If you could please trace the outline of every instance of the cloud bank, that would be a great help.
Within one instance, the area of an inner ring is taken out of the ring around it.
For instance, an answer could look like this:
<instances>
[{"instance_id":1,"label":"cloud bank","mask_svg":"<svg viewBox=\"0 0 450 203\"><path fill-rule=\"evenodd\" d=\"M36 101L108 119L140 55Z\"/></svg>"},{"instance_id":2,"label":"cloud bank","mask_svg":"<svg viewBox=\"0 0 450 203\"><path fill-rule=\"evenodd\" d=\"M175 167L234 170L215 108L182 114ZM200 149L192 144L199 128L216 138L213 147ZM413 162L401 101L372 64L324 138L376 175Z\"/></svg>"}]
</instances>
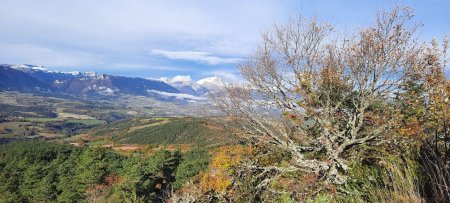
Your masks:
<instances>
[{"instance_id":1,"label":"cloud bank","mask_svg":"<svg viewBox=\"0 0 450 203\"><path fill-rule=\"evenodd\" d=\"M184 60L192 61L201 63L205 63L210 65L225 64L232 64L238 62L242 60L241 58L228 58L215 56L210 53L206 52L186 51L176 51L156 50L152 50L150 54L151 55L158 55L163 56L169 59Z\"/></svg>"},{"instance_id":2,"label":"cloud bank","mask_svg":"<svg viewBox=\"0 0 450 203\"><path fill-rule=\"evenodd\" d=\"M83 0L71 1L49 0L32 1L28 0L14 0L12 1L0 1L0 25L3 29L0 33L0 63L15 64L25 63L48 66L53 69L63 71L82 69L121 75L159 78L163 76L188 75L195 79L212 76L203 74L214 71L231 78L236 70L234 63L246 57L260 41L260 34L276 22L283 22L290 16L300 15L307 16L318 16L321 20L328 21L345 29L352 29L371 22L377 9L390 8L393 4L392 0L368 1L334 1L330 0L318 1L288 0L284 1L270 0L248 0L244 1L210 0L185 1L179 0L132 0L128 1L118 0ZM417 18L425 24L423 35L428 39L432 36L439 36L443 33L450 34L450 16L447 12L450 8L450 1L436 0L435 3L416 1L406 3L416 9Z\"/></svg>"}]
</instances>

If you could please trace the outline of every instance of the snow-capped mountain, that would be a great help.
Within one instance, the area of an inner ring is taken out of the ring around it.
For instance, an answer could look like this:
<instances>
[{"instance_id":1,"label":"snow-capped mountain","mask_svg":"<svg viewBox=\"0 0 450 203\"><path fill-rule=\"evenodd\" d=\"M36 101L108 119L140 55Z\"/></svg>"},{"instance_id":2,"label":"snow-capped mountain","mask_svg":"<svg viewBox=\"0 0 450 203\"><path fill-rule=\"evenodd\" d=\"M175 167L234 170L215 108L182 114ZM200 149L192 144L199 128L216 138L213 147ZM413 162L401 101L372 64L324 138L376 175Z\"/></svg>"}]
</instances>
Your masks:
<instances>
[{"instance_id":1,"label":"snow-capped mountain","mask_svg":"<svg viewBox=\"0 0 450 203\"><path fill-rule=\"evenodd\" d=\"M34 70L47 71L48 73L48 70L42 66L40 64L39 66L24 64L19 64L15 65L10 65L10 69L11 68L18 70L25 71Z\"/></svg>"},{"instance_id":2,"label":"snow-capped mountain","mask_svg":"<svg viewBox=\"0 0 450 203\"><path fill-rule=\"evenodd\" d=\"M45 91L50 90L50 86L24 72L18 69L11 68L8 66L4 65L0 65L0 90L26 91L28 92L33 91Z\"/></svg>"},{"instance_id":3,"label":"snow-capped mountain","mask_svg":"<svg viewBox=\"0 0 450 203\"><path fill-rule=\"evenodd\" d=\"M216 90L225 84L221 78L217 77L208 77L194 82L190 76L176 76L172 78L147 79L132 77L117 76L92 72L82 72L78 71L64 72L52 71L47 69L43 66L28 65L24 64L18 65L8 65L4 64L0 66L0 90L9 90L31 92L42 92L77 96L102 97L102 98L127 95L145 96L162 101L171 101L179 103L188 102L202 102L207 101L206 93Z\"/></svg>"},{"instance_id":4,"label":"snow-capped mountain","mask_svg":"<svg viewBox=\"0 0 450 203\"><path fill-rule=\"evenodd\" d=\"M181 76L179 75L172 78L165 78L167 77L160 78L160 80L168 84L169 84L177 89L182 93L192 95L201 96L192 88L193 84L192 80L190 76Z\"/></svg>"},{"instance_id":5,"label":"snow-capped mountain","mask_svg":"<svg viewBox=\"0 0 450 203\"><path fill-rule=\"evenodd\" d=\"M215 76L213 77L209 77L201 79L195 82L193 81L192 80L190 76L182 76L178 75L172 78L160 78L160 80L169 84L178 89L181 93L193 95L198 96L205 96L209 91L213 91L218 89L224 86L225 82L220 78Z\"/></svg>"},{"instance_id":6,"label":"snow-capped mountain","mask_svg":"<svg viewBox=\"0 0 450 203\"><path fill-rule=\"evenodd\" d=\"M203 87L209 90L214 90L222 87L226 84L224 80L216 76L214 76L212 77L203 78L203 79L197 81L196 84L201 87Z\"/></svg>"},{"instance_id":7,"label":"snow-capped mountain","mask_svg":"<svg viewBox=\"0 0 450 203\"><path fill-rule=\"evenodd\" d=\"M149 94L149 90L171 93L181 93L177 89L159 80L149 80L141 78L131 77L116 76L104 74L100 74L93 72L85 72L83 73L78 71L64 72L51 71L41 66L28 65L24 64L20 65L5 65L0 65L1 74L0 77L0 90L39 91L44 90L48 92L59 93L65 93L77 95L104 95L127 94L145 96L154 96L155 94Z\"/></svg>"}]
</instances>

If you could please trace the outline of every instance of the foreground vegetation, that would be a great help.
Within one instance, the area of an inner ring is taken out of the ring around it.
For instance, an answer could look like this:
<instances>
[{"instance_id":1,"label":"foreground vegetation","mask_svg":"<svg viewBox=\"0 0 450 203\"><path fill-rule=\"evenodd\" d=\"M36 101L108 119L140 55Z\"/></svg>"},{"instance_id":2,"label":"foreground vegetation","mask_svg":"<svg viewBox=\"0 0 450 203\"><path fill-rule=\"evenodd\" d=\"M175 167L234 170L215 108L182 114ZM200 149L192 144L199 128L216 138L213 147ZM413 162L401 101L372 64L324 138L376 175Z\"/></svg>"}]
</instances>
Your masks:
<instances>
[{"instance_id":1,"label":"foreground vegetation","mask_svg":"<svg viewBox=\"0 0 450 203\"><path fill-rule=\"evenodd\" d=\"M166 201L173 187L179 187L190 178L206 168L209 162L209 154L205 151L195 151L185 154L178 152L161 151L150 158L136 152L131 156L124 156L99 148L78 148L65 145L42 142L20 142L3 145L0 150L0 202L78 202L84 200L91 202L100 200L108 202L145 202Z\"/></svg>"},{"instance_id":2,"label":"foreground vegetation","mask_svg":"<svg viewBox=\"0 0 450 203\"><path fill-rule=\"evenodd\" d=\"M450 201L449 123L450 119L450 82L445 75L449 44L445 37L440 44L436 39L426 43L419 43L414 39L420 26L412 21L414 13L410 7L396 7L391 12L379 12L373 24L354 33L339 33L329 24L313 19L297 18L278 25L263 34L261 42L249 59L240 65L241 74L248 82L243 84L231 84L212 96L217 106L239 125L244 133L243 137L256 153L236 170L235 179L226 192L213 194L220 201L236 201L245 198L243 202L284 200L289 202L309 200L319 202L446 202Z\"/></svg>"}]
</instances>

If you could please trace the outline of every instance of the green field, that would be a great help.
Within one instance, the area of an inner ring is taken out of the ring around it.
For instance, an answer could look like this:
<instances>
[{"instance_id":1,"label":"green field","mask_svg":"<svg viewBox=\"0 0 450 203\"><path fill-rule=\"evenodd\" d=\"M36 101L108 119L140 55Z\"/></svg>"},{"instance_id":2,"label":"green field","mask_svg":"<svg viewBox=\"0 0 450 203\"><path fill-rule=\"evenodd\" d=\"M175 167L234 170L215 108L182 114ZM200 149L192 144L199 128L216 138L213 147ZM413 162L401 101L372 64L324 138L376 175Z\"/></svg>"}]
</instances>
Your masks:
<instances>
[{"instance_id":1,"label":"green field","mask_svg":"<svg viewBox=\"0 0 450 203\"><path fill-rule=\"evenodd\" d=\"M22 120L29 122L45 123L46 122L58 121L62 119L56 118L25 118Z\"/></svg>"},{"instance_id":2,"label":"green field","mask_svg":"<svg viewBox=\"0 0 450 203\"><path fill-rule=\"evenodd\" d=\"M106 122L101 120L93 119L84 119L82 120L73 119L65 121L67 123L77 123L87 125L98 125L105 124Z\"/></svg>"},{"instance_id":3,"label":"green field","mask_svg":"<svg viewBox=\"0 0 450 203\"><path fill-rule=\"evenodd\" d=\"M65 120L66 123L77 123L87 125L98 125L103 124L106 122L101 120L95 119L68 119L70 120ZM25 118L22 120L29 122L43 123L57 121L63 121L63 119L59 118Z\"/></svg>"},{"instance_id":4,"label":"green field","mask_svg":"<svg viewBox=\"0 0 450 203\"><path fill-rule=\"evenodd\" d=\"M29 122L3 122L5 123L0 123L0 137L4 138L7 137L13 137L26 135L28 130L27 131L27 126L29 126L32 124Z\"/></svg>"}]
</instances>

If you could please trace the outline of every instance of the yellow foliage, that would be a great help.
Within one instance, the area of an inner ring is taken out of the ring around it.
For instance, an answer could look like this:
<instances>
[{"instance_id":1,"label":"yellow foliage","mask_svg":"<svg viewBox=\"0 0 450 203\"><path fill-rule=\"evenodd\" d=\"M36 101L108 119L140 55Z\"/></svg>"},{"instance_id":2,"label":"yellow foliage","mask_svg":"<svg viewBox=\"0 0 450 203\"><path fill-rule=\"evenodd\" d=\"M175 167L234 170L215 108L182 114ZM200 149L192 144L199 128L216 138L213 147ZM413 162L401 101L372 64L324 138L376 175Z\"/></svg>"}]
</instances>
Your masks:
<instances>
[{"instance_id":1,"label":"yellow foliage","mask_svg":"<svg viewBox=\"0 0 450 203\"><path fill-rule=\"evenodd\" d=\"M224 193L226 190L231 184L231 178L224 174L216 174L214 175L209 173L205 173L201 178L200 187L203 191L211 191L219 193Z\"/></svg>"},{"instance_id":2,"label":"yellow foliage","mask_svg":"<svg viewBox=\"0 0 450 203\"><path fill-rule=\"evenodd\" d=\"M410 137L408 138L416 137L422 133L423 129L423 128L419 123L417 120L417 118L412 118L411 121L410 121L402 126L399 130L400 135L404 136L405 137Z\"/></svg>"},{"instance_id":3,"label":"yellow foliage","mask_svg":"<svg viewBox=\"0 0 450 203\"><path fill-rule=\"evenodd\" d=\"M232 169L240 163L245 155L252 153L252 148L240 145L234 146L223 146L218 148L212 152L212 160L209 166L207 171L201 175L200 188L204 191L210 191L218 193L222 193L226 192L227 188L232 184L232 179L230 175L234 172Z\"/></svg>"},{"instance_id":4,"label":"yellow foliage","mask_svg":"<svg viewBox=\"0 0 450 203\"><path fill-rule=\"evenodd\" d=\"M219 148L214 152L213 151L213 156L211 164L212 167L217 170L229 173L232 173L231 168L233 166L235 166L240 162L244 155L251 153L251 148L240 145L236 145L238 146L223 146Z\"/></svg>"}]
</instances>

